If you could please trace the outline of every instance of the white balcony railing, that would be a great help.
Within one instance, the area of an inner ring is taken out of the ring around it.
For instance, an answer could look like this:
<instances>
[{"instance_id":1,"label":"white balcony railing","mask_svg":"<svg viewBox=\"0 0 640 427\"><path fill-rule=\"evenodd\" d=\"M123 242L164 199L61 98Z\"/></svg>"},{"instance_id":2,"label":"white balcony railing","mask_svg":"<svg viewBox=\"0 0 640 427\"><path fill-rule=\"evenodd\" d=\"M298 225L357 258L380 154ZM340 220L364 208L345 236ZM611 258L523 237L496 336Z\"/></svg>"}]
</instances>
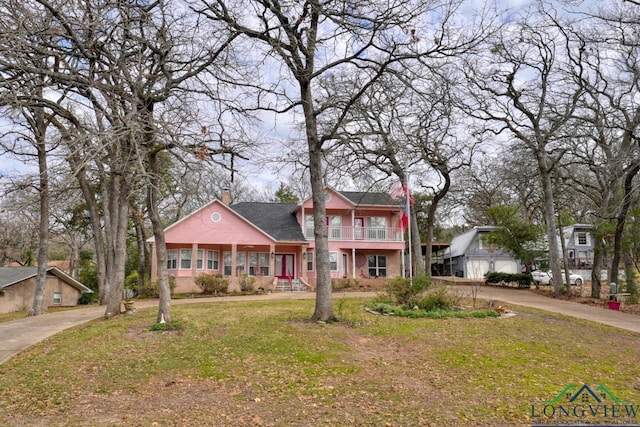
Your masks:
<instances>
[{"instance_id":1,"label":"white balcony railing","mask_svg":"<svg viewBox=\"0 0 640 427\"><path fill-rule=\"evenodd\" d=\"M381 227L346 227L329 227L328 232L328 236L329 240L352 241L377 241L398 242L403 240L403 233L399 228ZM305 227L305 237L308 239L314 239L314 232L313 227Z\"/></svg>"}]
</instances>

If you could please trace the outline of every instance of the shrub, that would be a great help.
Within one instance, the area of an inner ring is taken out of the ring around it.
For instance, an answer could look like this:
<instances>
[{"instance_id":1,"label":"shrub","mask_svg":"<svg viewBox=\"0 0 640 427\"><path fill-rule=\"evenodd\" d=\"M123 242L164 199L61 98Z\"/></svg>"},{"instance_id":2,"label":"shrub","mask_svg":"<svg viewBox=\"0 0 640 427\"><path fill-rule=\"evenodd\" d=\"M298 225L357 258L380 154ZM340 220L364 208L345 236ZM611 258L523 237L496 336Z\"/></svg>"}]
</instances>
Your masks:
<instances>
[{"instance_id":1,"label":"shrub","mask_svg":"<svg viewBox=\"0 0 640 427\"><path fill-rule=\"evenodd\" d=\"M359 281L356 279L345 278L341 278L339 279L332 279L332 290L334 291L338 291L353 288L357 288L359 285Z\"/></svg>"},{"instance_id":2,"label":"shrub","mask_svg":"<svg viewBox=\"0 0 640 427\"><path fill-rule=\"evenodd\" d=\"M386 281L385 288L387 295L397 303L400 304L408 304L419 295L429 289L430 283L430 278L427 274L414 277L412 279L400 277L391 278Z\"/></svg>"},{"instance_id":3,"label":"shrub","mask_svg":"<svg viewBox=\"0 0 640 427\"><path fill-rule=\"evenodd\" d=\"M195 284L202 289L203 294L211 295L226 294L228 290L229 281L220 274L215 275L206 273L202 273L194 278Z\"/></svg>"},{"instance_id":4,"label":"shrub","mask_svg":"<svg viewBox=\"0 0 640 427\"><path fill-rule=\"evenodd\" d=\"M413 300L409 301L409 304L414 307L416 306L420 309L426 311L430 311L453 310L455 306L459 304L459 297L455 296L444 287L436 287L424 295L416 296Z\"/></svg>"},{"instance_id":5,"label":"shrub","mask_svg":"<svg viewBox=\"0 0 640 427\"><path fill-rule=\"evenodd\" d=\"M518 288L530 288L532 281L531 276L526 274L514 274L498 272L490 272L485 275L485 284L497 284L503 286L509 286L506 284L512 283L516 283Z\"/></svg>"},{"instance_id":6,"label":"shrub","mask_svg":"<svg viewBox=\"0 0 640 427\"><path fill-rule=\"evenodd\" d=\"M137 290L138 292L138 296L142 298L155 298L159 297L159 286L157 281L145 281L144 286L138 286Z\"/></svg>"},{"instance_id":7,"label":"shrub","mask_svg":"<svg viewBox=\"0 0 640 427\"><path fill-rule=\"evenodd\" d=\"M254 293L255 289L256 277L252 276L248 276L247 274L243 274L240 279L240 288L241 292L246 293Z\"/></svg>"},{"instance_id":8,"label":"shrub","mask_svg":"<svg viewBox=\"0 0 640 427\"><path fill-rule=\"evenodd\" d=\"M145 280L143 286L139 286L136 288L138 293L138 297L145 298L159 298L159 285L157 281L151 281ZM170 274L169 279L170 292L172 295L176 285L176 277ZM130 278L133 274L129 276ZM137 278L137 272L136 275Z\"/></svg>"}]
</instances>

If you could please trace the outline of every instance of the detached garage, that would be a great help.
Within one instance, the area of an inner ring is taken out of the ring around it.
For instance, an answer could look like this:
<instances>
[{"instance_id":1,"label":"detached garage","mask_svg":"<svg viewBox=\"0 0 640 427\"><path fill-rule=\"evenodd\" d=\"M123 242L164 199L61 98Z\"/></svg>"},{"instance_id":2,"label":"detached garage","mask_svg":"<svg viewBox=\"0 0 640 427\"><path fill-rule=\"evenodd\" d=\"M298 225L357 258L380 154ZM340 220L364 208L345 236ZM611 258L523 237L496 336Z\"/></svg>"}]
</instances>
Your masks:
<instances>
[{"instance_id":1,"label":"detached garage","mask_svg":"<svg viewBox=\"0 0 640 427\"><path fill-rule=\"evenodd\" d=\"M35 294L37 267L5 267L0 269L0 313L5 313L24 310L32 307ZM93 291L61 270L55 267L48 267L43 304L44 309L54 306L76 306L81 295Z\"/></svg>"},{"instance_id":2,"label":"detached garage","mask_svg":"<svg viewBox=\"0 0 640 427\"><path fill-rule=\"evenodd\" d=\"M476 227L454 238L449 247L444 253L443 257L444 269L444 274L472 279L483 279L486 273L491 272L518 273L521 267L520 263L507 253L486 243L486 236L496 227L490 226Z\"/></svg>"},{"instance_id":3,"label":"detached garage","mask_svg":"<svg viewBox=\"0 0 640 427\"><path fill-rule=\"evenodd\" d=\"M469 278L478 279L482 279L486 273L490 271L490 262L486 260L468 260L466 264L466 273L467 273L465 277Z\"/></svg>"},{"instance_id":4,"label":"detached garage","mask_svg":"<svg viewBox=\"0 0 640 427\"><path fill-rule=\"evenodd\" d=\"M514 260L495 260L495 270L493 271L512 274L517 274L519 271L518 267L518 263Z\"/></svg>"}]
</instances>

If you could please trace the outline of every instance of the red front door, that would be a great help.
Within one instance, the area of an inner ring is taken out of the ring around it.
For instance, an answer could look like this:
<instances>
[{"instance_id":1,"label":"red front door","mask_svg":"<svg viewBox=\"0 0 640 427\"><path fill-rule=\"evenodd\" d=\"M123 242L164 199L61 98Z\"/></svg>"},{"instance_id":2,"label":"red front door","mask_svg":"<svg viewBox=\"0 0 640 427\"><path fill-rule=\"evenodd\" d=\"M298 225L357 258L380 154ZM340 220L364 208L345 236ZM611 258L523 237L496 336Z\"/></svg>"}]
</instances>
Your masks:
<instances>
[{"instance_id":1,"label":"red front door","mask_svg":"<svg viewBox=\"0 0 640 427\"><path fill-rule=\"evenodd\" d=\"M294 279L296 273L295 269L294 254L276 254L275 259L275 276L279 279Z\"/></svg>"}]
</instances>

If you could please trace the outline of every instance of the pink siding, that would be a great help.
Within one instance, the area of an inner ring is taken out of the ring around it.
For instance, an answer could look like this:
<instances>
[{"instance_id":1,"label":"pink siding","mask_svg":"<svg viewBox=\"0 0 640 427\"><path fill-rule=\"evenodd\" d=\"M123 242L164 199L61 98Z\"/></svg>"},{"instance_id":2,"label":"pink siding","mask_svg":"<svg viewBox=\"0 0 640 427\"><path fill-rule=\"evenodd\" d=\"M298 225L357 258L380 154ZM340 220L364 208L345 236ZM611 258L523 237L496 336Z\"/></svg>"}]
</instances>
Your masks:
<instances>
[{"instance_id":1,"label":"pink siding","mask_svg":"<svg viewBox=\"0 0 640 427\"><path fill-rule=\"evenodd\" d=\"M203 270L196 267L198 249L204 250L211 249L219 251L219 269L212 272L224 274L223 252L227 251L232 253L231 275L229 277L232 287L237 285L237 274L236 255L241 252L251 252L269 253L269 276L258 277L265 284L260 286L268 290L272 283L278 270L276 260L283 260L285 256L293 256L294 276L315 283L316 269L315 260L312 260L313 270L307 271L308 260L305 256L307 251L315 251L315 242L311 239L295 245L285 241L280 244L253 226L220 201L216 200L166 229L165 234L168 250L192 249L191 268L181 268L180 257L177 262L177 268L168 271L177 278L179 292L189 289L195 290L192 277L203 272L211 272L206 267L206 260ZM341 229L329 241L329 251L338 255L338 269L331 272L333 278L351 278L361 280L380 280L369 278L368 266L359 262L370 255L385 256L387 261L386 278L402 274L401 254L404 248L404 242L396 240L398 235L393 227L399 227L401 207L377 206L356 207L352 202L329 188L326 192L332 196L326 203L327 215L341 217ZM385 217L387 230L385 235L391 239L367 238L366 217ZM297 212L297 218L301 228L304 233L304 215L313 215L312 199L308 199L302 203ZM353 217L365 218L361 234L357 234L353 226ZM152 277L157 276L157 266L153 257ZM212 214L219 214L219 222L212 221ZM248 271L246 260L244 271Z\"/></svg>"},{"instance_id":2,"label":"pink siding","mask_svg":"<svg viewBox=\"0 0 640 427\"><path fill-rule=\"evenodd\" d=\"M330 200L325 202L325 206L327 210L332 209L338 209L342 210L347 209L353 209L353 204L349 200L345 198L341 195L331 190L327 190L326 193L330 194ZM307 211L312 212L313 206L312 198L308 198L301 206Z\"/></svg>"},{"instance_id":3,"label":"pink siding","mask_svg":"<svg viewBox=\"0 0 640 427\"><path fill-rule=\"evenodd\" d=\"M215 201L181 221L165 231L165 238L167 243L186 244L191 245L192 243L203 244L213 243L218 244L271 244L273 240L247 222L225 205L218 201ZM213 222L210 217L217 212L220 216L220 222Z\"/></svg>"}]
</instances>

